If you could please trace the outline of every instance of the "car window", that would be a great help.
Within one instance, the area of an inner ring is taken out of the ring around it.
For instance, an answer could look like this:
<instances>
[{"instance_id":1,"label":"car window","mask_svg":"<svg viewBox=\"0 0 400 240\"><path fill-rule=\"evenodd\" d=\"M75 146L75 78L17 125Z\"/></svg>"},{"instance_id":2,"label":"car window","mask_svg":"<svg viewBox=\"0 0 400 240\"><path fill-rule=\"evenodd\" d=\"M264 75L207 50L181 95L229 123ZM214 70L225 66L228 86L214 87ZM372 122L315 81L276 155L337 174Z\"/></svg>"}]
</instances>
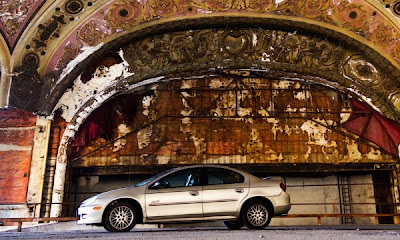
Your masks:
<instances>
[{"instance_id":1,"label":"car window","mask_svg":"<svg viewBox=\"0 0 400 240\"><path fill-rule=\"evenodd\" d=\"M163 175L167 174L167 173L172 171L173 170L175 169L173 168L174 169L169 169L169 170L162 172L147 179L135 184L134 186L139 187L145 185L154 180L162 176Z\"/></svg>"},{"instance_id":2,"label":"car window","mask_svg":"<svg viewBox=\"0 0 400 240\"><path fill-rule=\"evenodd\" d=\"M163 188L168 188L185 187L196 186L200 186L200 179L201 173L200 168L188 168L190 169L185 169L171 174L157 181L158 182L163 182Z\"/></svg>"},{"instance_id":3,"label":"car window","mask_svg":"<svg viewBox=\"0 0 400 240\"><path fill-rule=\"evenodd\" d=\"M207 184L209 185L224 184L243 183L244 181L244 176L234 171L228 170L230 169L218 168L207 168Z\"/></svg>"}]
</instances>

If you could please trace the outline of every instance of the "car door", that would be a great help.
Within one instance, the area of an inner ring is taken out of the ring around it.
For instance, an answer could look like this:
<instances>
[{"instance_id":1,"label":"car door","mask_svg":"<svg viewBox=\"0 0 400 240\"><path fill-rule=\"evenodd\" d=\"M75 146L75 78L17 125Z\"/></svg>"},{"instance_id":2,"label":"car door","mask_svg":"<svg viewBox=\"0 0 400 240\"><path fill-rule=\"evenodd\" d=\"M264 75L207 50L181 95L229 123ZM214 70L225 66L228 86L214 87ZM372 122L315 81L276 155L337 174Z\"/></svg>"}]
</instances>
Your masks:
<instances>
[{"instance_id":1,"label":"car door","mask_svg":"<svg viewBox=\"0 0 400 240\"><path fill-rule=\"evenodd\" d=\"M169 174L150 184L146 191L146 215L148 221L153 221L171 219L182 219L193 218L200 219L203 217L202 204L202 187L200 183L201 172L201 168L189 168L174 172Z\"/></svg>"},{"instance_id":2,"label":"car door","mask_svg":"<svg viewBox=\"0 0 400 240\"><path fill-rule=\"evenodd\" d=\"M248 195L249 189L249 180L247 179L241 174L235 171L229 169L221 168L207 167L205 175L206 179L203 189L203 205L204 217L221 216L232 216L235 214L239 207L240 202Z\"/></svg>"}]
</instances>

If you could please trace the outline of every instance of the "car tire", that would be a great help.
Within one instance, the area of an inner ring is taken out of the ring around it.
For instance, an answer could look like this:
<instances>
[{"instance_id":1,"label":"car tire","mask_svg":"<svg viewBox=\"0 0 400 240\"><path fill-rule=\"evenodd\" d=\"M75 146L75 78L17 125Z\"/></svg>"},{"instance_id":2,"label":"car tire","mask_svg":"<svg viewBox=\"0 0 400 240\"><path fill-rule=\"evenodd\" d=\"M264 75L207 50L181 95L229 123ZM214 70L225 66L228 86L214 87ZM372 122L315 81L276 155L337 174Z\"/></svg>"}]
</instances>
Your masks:
<instances>
[{"instance_id":1,"label":"car tire","mask_svg":"<svg viewBox=\"0 0 400 240\"><path fill-rule=\"evenodd\" d=\"M270 208L266 202L261 200L254 200L245 205L245 206L242 212L242 216L244 224L250 229L263 229L268 226L271 220L271 214L272 212Z\"/></svg>"},{"instance_id":2,"label":"car tire","mask_svg":"<svg viewBox=\"0 0 400 240\"><path fill-rule=\"evenodd\" d=\"M137 209L129 203L125 202L118 202L107 209L105 213L104 224L105 229L111 232L127 232L131 230L136 224L138 222L139 216Z\"/></svg>"},{"instance_id":3,"label":"car tire","mask_svg":"<svg viewBox=\"0 0 400 240\"><path fill-rule=\"evenodd\" d=\"M223 223L228 229L235 230L241 229L244 225L243 221L239 219L238 220L230 221L222 221Z\"/></svg>"}]
</instances>

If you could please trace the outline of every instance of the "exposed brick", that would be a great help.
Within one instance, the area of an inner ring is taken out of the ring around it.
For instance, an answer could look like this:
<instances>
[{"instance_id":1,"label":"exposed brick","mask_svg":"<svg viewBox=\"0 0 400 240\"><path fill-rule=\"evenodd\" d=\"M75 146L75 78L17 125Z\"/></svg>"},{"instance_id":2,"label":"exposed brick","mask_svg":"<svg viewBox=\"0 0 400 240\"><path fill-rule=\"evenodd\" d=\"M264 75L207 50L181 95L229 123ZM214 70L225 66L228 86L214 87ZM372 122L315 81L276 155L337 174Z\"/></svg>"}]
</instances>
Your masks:
<instances>
[{"instance_id":1,"label":"exposed brick","mask_svg":"<svg viewBox=\"0 0 400 240\"><path fill-rule=\"evenodd\" d=\"M22 127L35 126L36 122L36 117L32 112L23 110L15 109L1 109L0 112L0 128L18 127Z\"/></svg>"},{"instance_id":2,"label":"exposed brick","mask_svg":"<svg viewBox=\"0 0 400 240\"><path fill-rule=\"evenodd\" d=\"M28 179L32 154L31 151L0 151L0 175L5 177L0 178L0 203L25 203L28 184ZM34 130L27 131L0 131L0 142L7 144L16 144L28 146L32 145Z\"/></svg>"},{"instance_id":3,"label":"exposed brick","mask_svg":"<svg viewBox=\"0 0 400 240\"><path fill-rule=\"evenodd\" d=\"M34 129L29 129L31 130L10 130L0 131L0 143L13 145L24 146L32 146L33 144L34 135L35 131Z\"/></svg>"}]
</instances>

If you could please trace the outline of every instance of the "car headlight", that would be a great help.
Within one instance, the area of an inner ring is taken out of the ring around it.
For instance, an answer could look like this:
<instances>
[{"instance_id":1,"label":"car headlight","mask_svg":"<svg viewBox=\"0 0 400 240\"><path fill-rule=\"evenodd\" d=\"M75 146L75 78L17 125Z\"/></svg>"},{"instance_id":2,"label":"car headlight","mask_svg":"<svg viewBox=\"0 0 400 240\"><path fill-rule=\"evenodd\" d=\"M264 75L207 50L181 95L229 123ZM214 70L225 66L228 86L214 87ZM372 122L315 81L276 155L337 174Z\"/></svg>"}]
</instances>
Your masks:
<instances>
[{"instance_id":1,"label":"car headlight","mask_svg":"<svg viewBox=\"0 0 400 240\"><path fill-rule=\"evenodd\" d=\"M97 199L97 195L92 197L91 197L82 202L81 206L88 206L94 203Z\"/></svg>"}]
</instances>

